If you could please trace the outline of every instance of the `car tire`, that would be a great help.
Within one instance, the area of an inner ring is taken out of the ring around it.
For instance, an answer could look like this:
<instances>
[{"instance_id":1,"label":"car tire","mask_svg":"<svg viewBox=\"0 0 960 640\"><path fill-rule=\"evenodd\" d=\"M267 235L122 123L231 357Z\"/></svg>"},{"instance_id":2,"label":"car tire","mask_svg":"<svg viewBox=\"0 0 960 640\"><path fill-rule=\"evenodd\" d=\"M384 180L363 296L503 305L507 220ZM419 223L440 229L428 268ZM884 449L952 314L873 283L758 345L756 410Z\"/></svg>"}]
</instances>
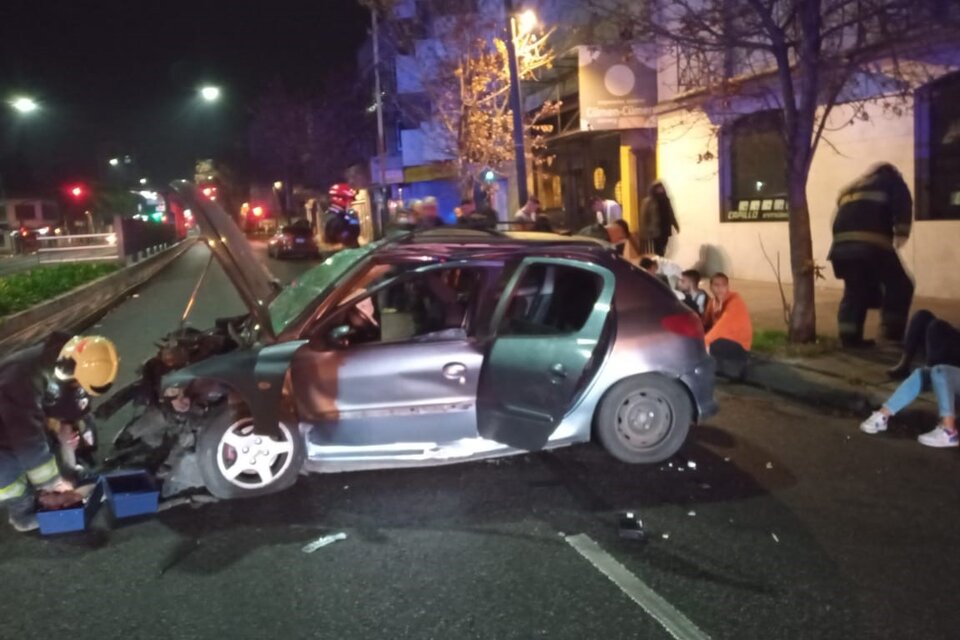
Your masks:
<instances>
[{"instance_id":1,"label":"car tire","mask_svg":"<svg viewBox=\"0 0 960 640\"><path fill-rule=\"evenodd\" d=\"M615 384L605 393L596 416L595 428L598 439L607 451L616 458L624 462L634 464L648 464L662 462L676 453L685 443L694 415L693 404L687 392L679 381L657 374L644 374L623 380Z\"/></svg>"},{"instance_id":2,"label":"car tire","mask_svg":"<svg viewBox=\"0 0 960 640\"><path fill-rule=\"evenodd\" d=\"M295 483L306 458L306 446L297 426L284 423L278 424L278 434L273 436L257 433L249 416L239 416L227 406L211 415L207 424L201 429L197 442L197 458L201 475L208 491L217 498L228 499L262 496L282 491ZM237 473L231 478L231 471Z\"/></svg>"}]
</instances>

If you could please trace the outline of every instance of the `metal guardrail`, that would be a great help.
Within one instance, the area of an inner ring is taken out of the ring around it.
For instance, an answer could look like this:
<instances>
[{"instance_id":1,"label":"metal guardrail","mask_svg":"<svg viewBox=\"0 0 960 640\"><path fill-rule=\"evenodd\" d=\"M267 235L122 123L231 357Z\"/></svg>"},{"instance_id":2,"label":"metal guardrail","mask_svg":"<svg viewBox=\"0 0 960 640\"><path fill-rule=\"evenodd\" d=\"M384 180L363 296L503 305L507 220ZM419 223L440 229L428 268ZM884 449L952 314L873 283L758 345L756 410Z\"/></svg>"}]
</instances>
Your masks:
<instances>
[{"instance_id":1,"label":"metal guardrail","mask_svg":"<svg viewBox=\"0 0 960 640\"><path fill-rule=\"evenodd\" d=\"M102 234L90 234L43 236L37 238L38 246L36 254L38 263L51 263L114 260L120 258L117 235L113 233Z\"/></svg>"}]
</instances>

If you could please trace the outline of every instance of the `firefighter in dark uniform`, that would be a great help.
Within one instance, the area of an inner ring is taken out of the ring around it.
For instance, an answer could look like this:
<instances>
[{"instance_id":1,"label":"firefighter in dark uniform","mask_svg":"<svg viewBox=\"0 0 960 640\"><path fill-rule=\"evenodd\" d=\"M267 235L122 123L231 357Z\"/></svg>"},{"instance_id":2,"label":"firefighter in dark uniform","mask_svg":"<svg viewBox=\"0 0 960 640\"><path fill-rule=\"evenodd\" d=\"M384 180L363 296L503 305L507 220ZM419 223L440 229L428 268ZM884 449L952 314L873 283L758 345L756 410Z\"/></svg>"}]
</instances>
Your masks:
<instances>
[{"instance_id":1,"label":"firefighter in dark uniform","mask_svg":"<svg viewBox=\"0 0 960 640\"><path fill-rule=\"evenodd\" d=\"M111 341L100 336L74 337L56 332L42 343L14 353L0 361L0 502L7 507L11 525L20 532L37 529L34 490L62 493L74 489L73 484L62 477L56 458L50 448L45 407L50 384L73 380L90 395L99 395L107 391L116 377L118 366L116 349Z\"/></svg>"},{"instance_id":2,"label":"firefighter in dark uniform","mask_svg":"<svg viewBox=\"0 0 960 640\"><path fill-rule=\"evenodd\" d=\"M882 163L841 192L838 201L838 210L833 226L833 242L828 256L837 278L844 280L844 293L838 309L839 336L843 345L849 347L868 346L872 343L863 339L864 324L868 308L881 308L881 337L893 341L902 341L914 292L913 283L901 264L897 250L909 237L912 219L912 199L908 187L898 170L890 164Z\"/></svg>"}]
</instances>

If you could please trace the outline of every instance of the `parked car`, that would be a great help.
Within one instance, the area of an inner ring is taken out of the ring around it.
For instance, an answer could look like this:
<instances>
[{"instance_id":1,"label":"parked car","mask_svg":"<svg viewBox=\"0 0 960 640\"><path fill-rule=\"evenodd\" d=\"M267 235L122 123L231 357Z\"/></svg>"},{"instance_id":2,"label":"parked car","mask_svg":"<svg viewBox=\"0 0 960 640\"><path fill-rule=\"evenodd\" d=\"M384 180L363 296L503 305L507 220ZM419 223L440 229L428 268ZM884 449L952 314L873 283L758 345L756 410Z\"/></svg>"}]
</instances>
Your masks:
<instances>
[{"instance_id":1,"label":"parked car","mask_svg":"<svg viewBox=\"0 0 960 640\"><path fill-rule=\"evenodd\" d=\"M320 250L313 230L308 221L299 220L294 223L280 227L268 242L268 256L279 259L291 257L297 257L316 258L320 256Z\"/></svg>"},{"instance_id":2,"label":"parked car","mask_svg":"<svg viewBox=\"0 0 960 640\"><path fill-rule=\"evenodd\" d=\"M410 233L336 253L280 291L232 220L214 202L204 201L188 183L175 188L191 205L209 246L249 307L249 315L220 321L210 331L183 330L168 336L159 355L145 365L140 397L148 409L122 433L117 443L123 453L149 443L154 459L161 445L168 493L199 483L220 498L264 495L291 486L302 471L326 472L448 464L597 441L614 457L627 463L657 463L670 457L685 443L691 426L714 413L714 364L706 353L700 321L657 279L618 257L609 245L588 239L533 233L512 234L457 228Z\"/></svg>"}]
</instances>

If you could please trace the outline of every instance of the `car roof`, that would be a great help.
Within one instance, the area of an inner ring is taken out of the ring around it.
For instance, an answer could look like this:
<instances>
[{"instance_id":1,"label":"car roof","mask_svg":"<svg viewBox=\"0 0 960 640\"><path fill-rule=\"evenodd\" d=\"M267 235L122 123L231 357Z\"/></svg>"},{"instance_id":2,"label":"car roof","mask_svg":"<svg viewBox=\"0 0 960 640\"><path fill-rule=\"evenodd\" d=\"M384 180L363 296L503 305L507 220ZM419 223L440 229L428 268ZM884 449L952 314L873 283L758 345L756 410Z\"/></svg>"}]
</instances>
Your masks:
<instances>
[{"instance_id":1,"label":"car roof","mask_svg":"<svg viewBox=\"0 0 960 640\"><path fill-rule=\"evenodd\" d=\"M443 227L427 230L417 231L398 236L387 242L375 252L379 257L409 257L413 254L425 254L450 258L489 257L506 257L512 255L549 255L564 254L594 261L613 256L612 246L596 239L582 236L565 236L557 234L540 232L503 232L453 227Z\"/></svg>"}]
</instances>

